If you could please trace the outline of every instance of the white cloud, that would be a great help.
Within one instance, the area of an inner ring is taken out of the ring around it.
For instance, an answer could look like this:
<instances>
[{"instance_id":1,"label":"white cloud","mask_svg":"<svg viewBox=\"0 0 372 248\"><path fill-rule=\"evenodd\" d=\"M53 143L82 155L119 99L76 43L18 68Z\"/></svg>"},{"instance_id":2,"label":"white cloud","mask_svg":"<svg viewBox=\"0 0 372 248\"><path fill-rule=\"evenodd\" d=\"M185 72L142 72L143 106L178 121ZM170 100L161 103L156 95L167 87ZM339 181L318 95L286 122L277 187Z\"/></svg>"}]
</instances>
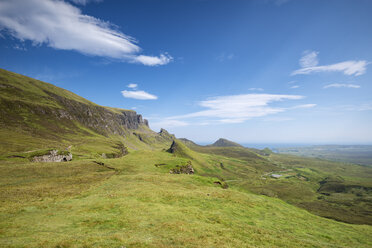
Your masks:
<instances>
[{"instance_id":1,"label":"white cloud","mask_svg":"<svg viewBox=\"0 0 372 248\"><path fill-rule=\"evenodd\" d=\"M318 64L318 57L317 59L318 52L312 51L305 51L303 57L301 58L299 62L300 66L304 68L317 66Z\"/></svg>"},{"instance_id":2,"label":"white cloud","mask_svg":"<svg viewBox=\"0 0 372 248\"><path fill-rule=\"evenodd\" d=\"M149 93L140 90L136 91L131 91L123 90L125 91L121 91L122 95L127 98L131 98L141 100L156 100L158 97Z\"/></svg>"},{"instance_id":3,"label":"white cloud","mask_svg":"<svg viewBox=\"0 0 372 248\"><path fill-rule=\"evenodd\" d=\"M291 108L292 109L307 108L312 108L316 106L318 104L305 104L301 105L298 105Z\"/></svg>"},{"instance_id":4,"label":"white cloud","mask_svg":"<svg viewBox=\"0 0 372 248\"><path fill-rule=\"evenodd\" d=\"M91 2L100 2L104 0L69 0L72 2L76 4L83 5L85 5Z\"/></svg>"},{"instance_id":5,"label":"white cloud","mask_svg":"<svg viewBox=\"0 0 372 248\"><path fill-rule=\"evenodd\" d=\"M155 56L149 56L143 55L135 56L130 60L134 63L141 63L145 65L151 66L160 65L164 65L172 61L173 59L170 55L166 54L161 54L161 55L157 57Z\"/></svg>"},{"instance_id":6,"label":"white cloud","mask_svg":"<svg viewBox=\"0 0 372 248\"><path fill-rule=\"evenodd\" d=\"M303 74L309 74L315 72L325 72L338 71L342 72L346 75L353 75L358 76L364 74L366 70L367 62L367 61L362 60L364 61L347 61L335 64L330 65L322 66L309 67L300 69L293 72L292 75Z\"/></svg>"},{"instance_id":7,"label":"white cloud","mask_svg":"<svg viewBox=\"0 0 372 248\"><path fill-rule=\"evenodd\" d=\"M298 85L294 85L289 88L294 89L301 87Z\"/></svg>"},{"instance_id":8,"label":"white cloud","mask_svg":"<svg viewBox=\"0 0 372 248\"><path fill-rule=\"evenodd\" d=\"M323 88L325 89L330 88L359 88L362 86L353 84L348 84L332 83L334 84L329 84L324 86Z\"/></svg>"},{"instance_id":9,"label":"white cloud","mask_svg":"<svg viewBox=\"0 0 372 248\"><path fill-rule=\"evenodd\" d=\"M35 45L45 44L52 48L64 50L73 50L88 55L106 57L134 63L141 63L148 66L163 65L172 61L172 57L165 53L158 56L150 56L137 54L141 52L141 48L137 45L135 39L119 31L114 25L91 16L82 14L80 9L65 1L41 0L2 0L0 3L0 31L7 30L10 35L22 41L29 40ZM74 0L75 3L85 4L88 1L80 0Z\"/></svg>"},{"instance_id":10,"label":"white cloud","mask_svg":"<svg viewBox=\"0 0 372 248\"><path fill-rule=\"evenodd\" d=\"M305 98L299 95L285 95L263 94L243 94L241 95L221 96L209 99L199 102L199 106L207 109L205 110L184 115L170 117L169 120L175 120L193 118L212 118L217 120L217 122L224 123L240 123L255 117L260 117L285 111L289 108L275 107L269 106L270 103L286 100L297 100Z\"/></svg>"},{"instance_id":11,"label":"white cloud","mask_svg":"<svg viewBox=\"0 0 372 248\"><path fill-rule=\"evenodd\" d=\"M328 65L318 66L318 57L317 59L318 52L312 51L305 51L303 56L300 60L300 64L302 68L294 71L290 74L293 75L304 74L308 74L316 72L342 72L346 75L353 75L358 76L364 74L366 71L366 67L369 63L367 61L363 60L356 61L352 60Z\"/></svg>"},{"instance_id":12,"label":"white cloud","mask_svg":"<svg viewBox=\"0 0 372 248\"><path fill-rule=\"evenodd\" d=\"M254 91L262 91L265 89L261 88L250 88L247 90Z\"/></svg>"},{"instance_id":13,"label":"white cloud","mask_svg":"<svg viewBox=\"0 0 372 248\"><path fill-rule=\"evenodd\" d=\"M134 89L138 87L138 85L133 83L129 84L128 83L127 87L130 88Z\"/></svg>"}]
</instances>

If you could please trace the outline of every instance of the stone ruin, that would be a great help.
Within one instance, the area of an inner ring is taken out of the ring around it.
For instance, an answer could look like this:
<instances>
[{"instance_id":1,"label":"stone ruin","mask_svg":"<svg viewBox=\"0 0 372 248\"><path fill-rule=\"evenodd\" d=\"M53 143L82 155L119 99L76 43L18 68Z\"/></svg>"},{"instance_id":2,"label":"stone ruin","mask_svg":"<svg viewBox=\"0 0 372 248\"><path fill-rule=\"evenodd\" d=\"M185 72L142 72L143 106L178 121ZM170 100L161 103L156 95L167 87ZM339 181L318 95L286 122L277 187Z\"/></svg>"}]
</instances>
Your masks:
<instances>
[{"instance_id":1,"label":"stone ruin","mask_svg":"<svg viewBox=\"0 0 372 248\"><path fill-rule=\"evenodd\" d=\"M33 162L64 162L71 161L72 159L72 154L70 153L66 154L68 155L59 154L58 150L53 150L48 154L40 156L36 156L33 158Z\"/></svg>"}]
</instances>

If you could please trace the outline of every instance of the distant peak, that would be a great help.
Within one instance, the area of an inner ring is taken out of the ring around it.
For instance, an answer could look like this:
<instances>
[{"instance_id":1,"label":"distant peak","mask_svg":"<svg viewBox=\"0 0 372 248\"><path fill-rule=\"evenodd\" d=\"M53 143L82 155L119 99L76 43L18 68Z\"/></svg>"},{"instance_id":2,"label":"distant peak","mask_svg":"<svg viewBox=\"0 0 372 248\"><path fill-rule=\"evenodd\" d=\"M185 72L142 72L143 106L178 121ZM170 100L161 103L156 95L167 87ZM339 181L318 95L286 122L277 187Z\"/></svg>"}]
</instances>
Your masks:
<instances>
[{"instance_id":1,"label":"distant peak","mask_svg":"<svg viewBox=\"0 0 372 248\"><path fill-rule=\"evenodd\" d=\"M208 146L224 147L241 147L243 146L239 144L229 140L222 138L219 139L211 145Z\"/></svg>"}]
</instances>

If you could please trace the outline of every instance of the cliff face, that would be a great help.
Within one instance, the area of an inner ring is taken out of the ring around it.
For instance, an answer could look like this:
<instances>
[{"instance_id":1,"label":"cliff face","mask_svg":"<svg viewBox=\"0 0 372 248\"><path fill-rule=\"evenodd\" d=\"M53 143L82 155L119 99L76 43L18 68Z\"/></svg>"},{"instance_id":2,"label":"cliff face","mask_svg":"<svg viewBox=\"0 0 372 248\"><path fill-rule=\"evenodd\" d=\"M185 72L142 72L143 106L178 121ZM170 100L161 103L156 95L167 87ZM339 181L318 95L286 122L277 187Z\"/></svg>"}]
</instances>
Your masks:
<instances>
[{"instance_id":1,"label":"cliff face","mask_svg":"<svg viewBox=\"0 0 372 248\"><path fill-rule=\"evenodd\" d=\"M130 149L152 149L157 148L162 149L169 146L175 137L164 130L159 133L152 131L148 126L148 121L134 111L130 110L100 106L88 100L69 91L50 84L15 73L0 69L0 154L8 152L20 152L52 148L59 149L64 149L69 146L73 146L75 153L78 149L84 156L92 154L104 154L115 157L125 153L117 144L121 144Z\"/></svg>"},{"instance_id":2,"label":"cliff face","mask_svg":"<svg viewBox=\"0 0 372 248\"><path fill-rule=\"evenodd\" d=\"M98 133L106 136L111 135L124 135L130 130L136 130L146 126L148 127L148 122L134 111L100 106L89 101L73 93L50 84L0 69L0 126L7 128L15 127L35 132L35 129L44 130L49 130L54 133L59 132L69 132L69 130L74 130L74 126L78 125L92 130Z\"/></svg>"},{"instance_id":3,"label":"cliff face","mask_svg":"<svg viewBox=\"0 0 372 248\"><path fill-rule=\"evenodd\" d=\"M107 108L97 105L89 105L76 101L68 99L49 93L60 105L64 107L64 110L59 110L60 118L66 118L71 120L75 120L79 122L85 126L95 130L97 132L103 134L116 134L123 135L126 128L127 129L138 129L142 125L148 126L148 122L142 118L142 116L138 114L134 111L126 110L116 110L115 112Z\"/></svg>"}]
</instances>

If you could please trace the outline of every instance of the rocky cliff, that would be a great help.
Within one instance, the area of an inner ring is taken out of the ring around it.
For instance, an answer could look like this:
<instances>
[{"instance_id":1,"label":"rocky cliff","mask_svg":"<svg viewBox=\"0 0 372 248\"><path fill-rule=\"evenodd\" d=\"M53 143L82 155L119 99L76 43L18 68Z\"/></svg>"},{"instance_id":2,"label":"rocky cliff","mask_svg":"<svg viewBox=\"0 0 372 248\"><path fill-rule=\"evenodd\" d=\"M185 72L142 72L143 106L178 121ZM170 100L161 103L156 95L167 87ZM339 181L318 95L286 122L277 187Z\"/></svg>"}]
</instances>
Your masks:
<instances>
[{"instance_id":1,"label":"rocky cliff","mask_svg":"<svg viewBox=\"0 0 372 248\"><path fill-rule=\"evenodd\" d=\"M73 93L50 84L46 83L4 70L0 70L0 126L9 127L13 126L22 127L25 129L35 129L35 125L40 126L57 131L59 127L67 127L59 131L73 130L76 125L85 127L105 136L112 135L124 135L129 129L136 130L142 127L148 127L148 122L134 111L115 108L105 107L95 104Z\"/></svg>"},{"instance_id":2,"label":"rocky cliff","mask_svg":"<svg viewBox=\"0 0 372 248\"><path fill-rule=\"evenodd\" d=\"M80 153L81 156L100 156L104 154L108 157L117 157L125 154L118 144L130 149L165 149L176 138L165 130L158 133L151 130L148 125L148 121L134 111L116 108L101 106L71 92L51 84L15 73L0 69L0 155L12 152L24 152L36 150L53 148L62 150L73 145L74 154Z\"/></svg>"},{"instance_id":3,"label":"rocky cliff","mask_svg":"<svg viewBox=\"0 0 372 248\"><path fill-rule=\"evenodd\" d=\"M49 93L64 109L58 109L59 118L66 118L71 120L75 120L92 129L99 133L104 134L115 134L124 135L126 129L138 129L142 125L148 126L148 122L142 118L142 116L138 114L134 111L129 110L115 109L115 112L109 108L104 107L97 105L89 105L76 101L61 97L55 94Z\"/></svg>"}]
</instances>

